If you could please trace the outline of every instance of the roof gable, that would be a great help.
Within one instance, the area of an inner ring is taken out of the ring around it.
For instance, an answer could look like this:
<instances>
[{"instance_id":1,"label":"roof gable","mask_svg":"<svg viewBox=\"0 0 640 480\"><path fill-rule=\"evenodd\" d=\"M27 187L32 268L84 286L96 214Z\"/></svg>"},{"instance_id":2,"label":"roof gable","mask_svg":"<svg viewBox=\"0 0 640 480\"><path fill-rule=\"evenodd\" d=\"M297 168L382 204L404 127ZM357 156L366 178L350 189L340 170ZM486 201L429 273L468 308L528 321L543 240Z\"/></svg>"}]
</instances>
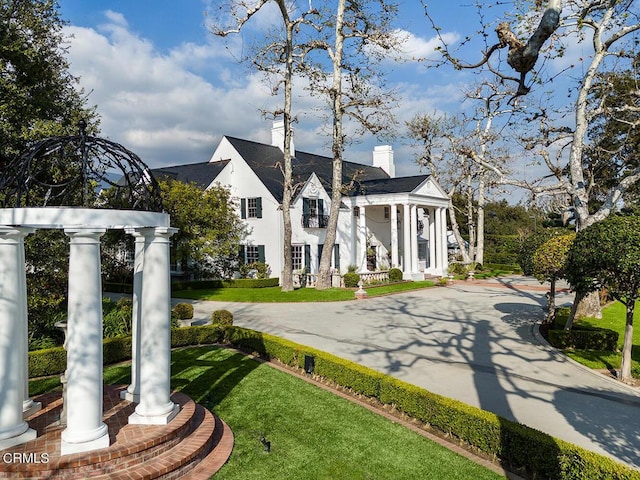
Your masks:
<instances>
[{"instance_id":1,"label":"roof gable","mask_svg":"<svg viewBox=\"0 0 640 480\"><path fill-rule=\"evenodd\" d=\"M186 183L194 183L199 187L204 189L208 187L215 179L229 162L229 159L216 162L205 162L183 165L156 168L151 170L153 175L159 180L177 180Z\"/></svg>"},{"instance_id":2,"label":"roof gable","mask_svg":"<svg viewBox=\"0 0 640 480\"><path fill-rule=\"evenodd\" d=\"M279 147L227 136L228 141L254 172L278 202L282 202L283 194L283 175L282 170L283 154ZM293 184L304 184L314 172L327 193L331 191L332 177L333 173L332 158L304 152L297 151L295 156L292 160ZM354 178L361 180L388 179L388 174L380 168L351 162L343 161L343 183L349 183Z\"/></svg>"}]
</instances>

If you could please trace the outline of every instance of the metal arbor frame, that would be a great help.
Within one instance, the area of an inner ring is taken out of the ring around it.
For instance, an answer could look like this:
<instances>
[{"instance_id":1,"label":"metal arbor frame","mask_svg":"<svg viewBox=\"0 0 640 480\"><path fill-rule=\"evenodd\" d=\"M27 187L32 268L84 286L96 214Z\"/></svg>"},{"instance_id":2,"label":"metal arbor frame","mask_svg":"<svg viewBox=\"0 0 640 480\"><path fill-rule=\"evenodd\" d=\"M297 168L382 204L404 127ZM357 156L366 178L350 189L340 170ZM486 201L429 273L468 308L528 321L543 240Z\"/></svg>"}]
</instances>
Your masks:
<instances>
[{"instance_id":1,"label":"metal arbor frame","mask_svg":"<svg viewBox=\"0 0 640 480\"><path fill-rule=\"evenodd\" d=\"M117 143L102 138L86 135L87 122L81 119L78 123L79 131L78 135L49 137L35 143L18 157L9 163L0 175L0 207L7 208L62 206L80 206L94 208L128 209L161 212L163 211L159 185L146 164L134 153Z\"/></svg>"}]
</instances>

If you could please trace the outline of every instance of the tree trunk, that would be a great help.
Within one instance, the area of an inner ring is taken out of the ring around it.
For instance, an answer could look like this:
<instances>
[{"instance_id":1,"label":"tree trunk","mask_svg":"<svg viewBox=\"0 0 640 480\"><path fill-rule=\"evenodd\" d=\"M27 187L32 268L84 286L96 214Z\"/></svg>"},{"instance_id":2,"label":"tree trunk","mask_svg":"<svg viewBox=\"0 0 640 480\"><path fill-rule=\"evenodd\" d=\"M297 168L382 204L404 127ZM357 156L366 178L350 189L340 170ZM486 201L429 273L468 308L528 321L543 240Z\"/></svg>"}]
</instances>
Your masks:
<instances>
[{"instance_id":1,"label":"tree trunk","mask_svg":"<svg viewBox=\"0 0 640 480\"><path fill-rule=\"evenodd\" d=\"M332 55L333 83L331 90L332 111L333 117L332 150L333 155L332 172L332 187L331 204L326 234L324 243L328 248L324 248L321 256L316 289L323 290L331 287L331 273L330 266L333 253L333 245L335 244L340 206L342 199L342 158L344 146L342 123L343 117L342 94L342 64L344 48L344 20L346 5L346 0L339 0L337 9L335 33L335 49Z\"/></svg>"},{"instance_id":2,"label":"tree trunk","mask_svg":"<svg viewBox=\"0 0 640 480\"><path fill-rule=\"evenodd\" d=\"M585 296L583 294L576 292L570 313L564 328L565 331L570 331L573 325L577 310L582 298Z\"/></svg>"},{"instance_id":3,"label":"tree trunk","mask_svg":"<svg viewBox=\"0 0 640 480\"><path fill-rule=\"evenodd\" d=\"M591 292L586 295L582 297L578 304L575 317L580 318L585 317L602 318L602 313L600 303L600 296L598 291L594 291L596 292Z\"/></svg>"},{"instance_id":4,"label":"tree trunk","mask_svg":"<svg viewBox=\"0 0 640 480\"><path fill-rule=\"evenodd\" d=\"M292 195L292 162L291 141L292 135L291 120L292 98L293 56L293 22L289 21L285 6L281 3L282 13L286 28L286 36L287 60L284 87L285 91L284 98L284 134L283 157L284 168L283 169L283 199L282 203L283 225L283 269L281 281L281 290L286 292L293 290L292 244L292 230L290 210Z\"/></svg>"},{"instance_id":5,"label":"tree trunk","mask_svg":"<svg viewBox=\"0 0 640 480\"><path fill-rule=\"evenodd\" d=\"M455 209L453 203L451 199L452 193L449 196L449 201L448 210L451 227L453 233L460 250L462 257L462 262L466 264L472 262L467 249L465 246L464 239L460 233L459 226L457 220L455 216Z\"/></svg>"},{"instance_id":6,"label":"tree trunk","mask_svg":"<svg viewBox=\"0 0 640 480\"><path fill-rule=\"evenodd\" d=\"M548 311L545 319L543 323L549 325L553 324L555 320L555 297L556 281L556 277L552 276L550 280L550 290L548 296Z\"/></svg>"},{"instance_id":7,"label":"tree trunk","mask_svg":"<svg viewBox=\"0 0 640 480\"><path fill-rule=\"evenodd\" d=\"M626 310L626 320L621 366L619 376L620 380L624 382L631 380L631 358L633 338L632 339L633 331L633 322L635 302L635 298L627 299Z\"/></svg>"},{"instance_id":8,"label":"tree trunk","mask_svg":"<svg viewBox=\"0 0 640 480\"><path fill-rule=\"evenodd\" d=\"M484 209L486 201L485 188L485 182L484 178L485 174L485 169L481 167L482 172L479 180L478 191L477 223L476 242L477 244L475 260L478 264L484 264L484 258L485 214L485 209Z\"/></svg>"}]
</instances>

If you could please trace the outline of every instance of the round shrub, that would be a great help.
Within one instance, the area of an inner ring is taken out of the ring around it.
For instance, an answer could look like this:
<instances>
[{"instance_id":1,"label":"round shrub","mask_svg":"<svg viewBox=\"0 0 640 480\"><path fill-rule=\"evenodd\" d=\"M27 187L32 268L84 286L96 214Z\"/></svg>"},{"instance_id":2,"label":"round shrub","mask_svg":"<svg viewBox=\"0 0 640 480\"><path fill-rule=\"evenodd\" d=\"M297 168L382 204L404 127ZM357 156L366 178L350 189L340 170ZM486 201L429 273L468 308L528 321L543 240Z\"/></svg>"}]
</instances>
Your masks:
<instances>
[{"instance_id":1,"label":"round shrub","mask_svg":"<svg viewBox=\"0 0 640 480\"><path fill-rule=\"evenodd\" d=\"M221 325L229 325L229 326L233 325L233 315L230 311L223 309L215 310L211 315L211 323Z\"/></svg>"},{"instance_id":2,"label":"round shrub","mask_svg":"<svg viewBox=\"0 0 640 480\"><path fill-rule=\"evenodd\" d=\"M193 305L186 303L178 303L173 309L176 315L177 319L181 320L192 319L194 314Z\"/></svg>"},{"instance_id":3,"label":"round shrub","mask_svg":"<svg viewBox=\"0 0 640 480\"><path fill-rule=\"evenodd\" d=\"M403 279L403 275L402 271L398 268L393 268L389 270L389 280L393 282L397 282L402 280Z\"/></svg>"},{"instance_id":4,"label":"round shrub","mask_svg":"<svg viewBox=\"0 0 640 480\"><path fill-rule=\"evenodd\" d=\"M344 283L345 287L350 288L358 287L358 284L360 280L360 275L354 272L349 272L344 275Z\"/></svg>"}]
</instances>

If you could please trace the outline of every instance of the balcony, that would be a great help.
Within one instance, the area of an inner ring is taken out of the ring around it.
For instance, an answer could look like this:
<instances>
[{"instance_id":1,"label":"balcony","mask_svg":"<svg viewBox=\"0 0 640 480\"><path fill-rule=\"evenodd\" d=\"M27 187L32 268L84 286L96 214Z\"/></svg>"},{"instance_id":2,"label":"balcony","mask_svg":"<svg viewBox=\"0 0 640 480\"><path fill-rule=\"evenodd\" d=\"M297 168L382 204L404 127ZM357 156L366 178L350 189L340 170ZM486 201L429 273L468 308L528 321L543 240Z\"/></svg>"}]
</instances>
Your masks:
<instances>
[{"instance_id":1,"label":"balcony","mask_svg":"<svg viewBox=\"0 0 640 480\"><path fill-rule=\"evenodd\" d=\"M302 222L303 228L327 228L329 216L328 215L308 214L302 216Z\"/></svg>"}]
</instances>

